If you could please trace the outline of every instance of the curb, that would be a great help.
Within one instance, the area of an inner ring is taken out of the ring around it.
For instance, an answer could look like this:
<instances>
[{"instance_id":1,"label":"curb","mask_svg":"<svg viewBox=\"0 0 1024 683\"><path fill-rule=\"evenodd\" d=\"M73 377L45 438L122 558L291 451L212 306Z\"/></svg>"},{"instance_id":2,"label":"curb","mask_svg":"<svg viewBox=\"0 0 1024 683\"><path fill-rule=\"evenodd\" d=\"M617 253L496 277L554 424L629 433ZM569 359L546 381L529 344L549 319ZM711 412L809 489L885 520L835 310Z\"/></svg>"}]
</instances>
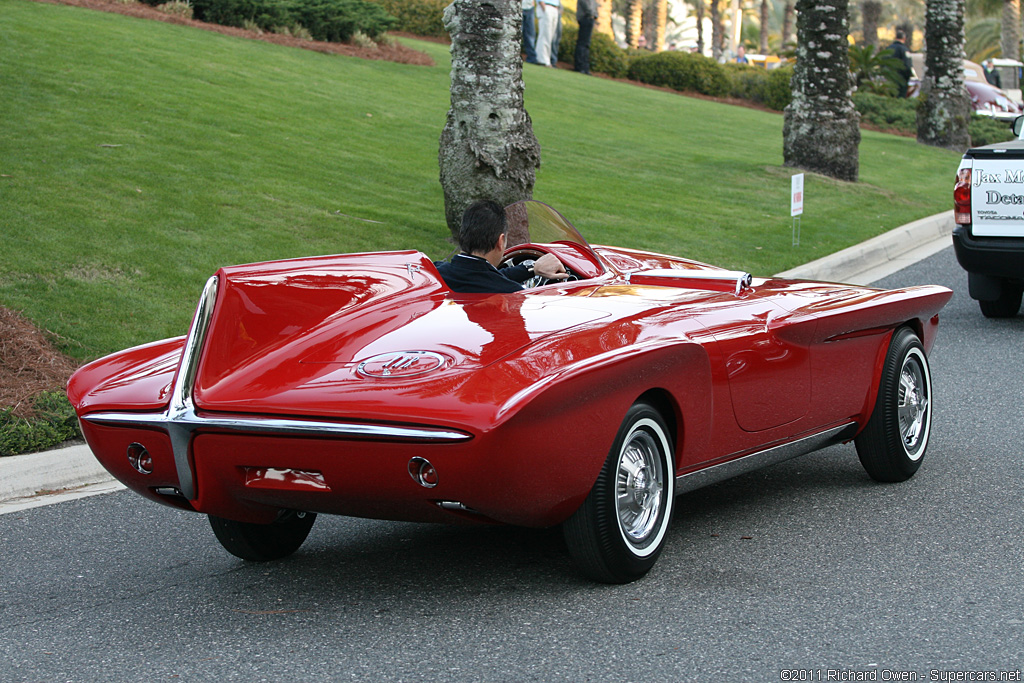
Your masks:
<instances>
[{"instance_id":1,"label":"curb","mask_svg":"<svg viewBox=\"0 0 1024 683\"><path fill-rule=\"evenodd\" d=\"M777 277L841 282L866 285L950 246L950 237L954 223L951 210L900 227L859 244L781 273ZM23 499L44 496L69 489L115 481L92 454L87 445L82 444L44 452L0 458L0 506Z\"/></svg>"},{"instance_id":2,"label":"curb","mask_svg":"<svg viewBox=\"0 0 1024 683\"><path fill-rule=\"evenodd\" d=\"M87 445L80 444L48 451L0 458L0 502L4 502L114 480L96 459Z\"/></svg>"},{"instance_id":3,"label":"curb","mask_svg":"<svg viewBox=\"0 0 1024 683\"><path fill-rule=\"evenodd\" d=\"M856 245L778 274L781 278L820 280L866 285L927 257L951 245L951 236L954 225L953 211L949 210L905 225Z\"/></svg>"}]
</instances>

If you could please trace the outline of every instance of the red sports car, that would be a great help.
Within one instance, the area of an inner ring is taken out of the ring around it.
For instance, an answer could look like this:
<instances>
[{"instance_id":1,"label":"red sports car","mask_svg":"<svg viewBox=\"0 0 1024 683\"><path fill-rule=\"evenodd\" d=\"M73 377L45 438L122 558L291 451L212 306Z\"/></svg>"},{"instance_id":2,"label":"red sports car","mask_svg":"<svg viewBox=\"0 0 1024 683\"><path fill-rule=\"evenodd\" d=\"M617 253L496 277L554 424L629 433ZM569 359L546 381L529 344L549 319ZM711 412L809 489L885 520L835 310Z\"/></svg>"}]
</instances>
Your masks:
<instances>
[{"instance_id":1,"label":"red sports car","mask_svg":"<svg viewBox=\"0 0 1024 683\"><path fill-rule=\"evenodd\" d=\"M413 521L497 523L541 527L561 525L572 557L587 576L603 582L628 582L649 571L662 549L677 494L837 443L853 441L868 475L880 481L902 481L916 472L927 448L932 411L928 352L950 290L935 285L892 290L791 280L761 279L676 257L588 244L563 216L543 203L528 201L510 206L509 263L552 253L562 261L573 277L511 294L453 294L428 258L415 251L327 256L221 268L207 283L188 335L123 351L83 366L69 381L68 392L92 451L109 471L134 491L154 501L207 514L218 539L228 551L246 560L270 560L292 554L304 541L318 513Z\"/></svg>"}]
</instances>

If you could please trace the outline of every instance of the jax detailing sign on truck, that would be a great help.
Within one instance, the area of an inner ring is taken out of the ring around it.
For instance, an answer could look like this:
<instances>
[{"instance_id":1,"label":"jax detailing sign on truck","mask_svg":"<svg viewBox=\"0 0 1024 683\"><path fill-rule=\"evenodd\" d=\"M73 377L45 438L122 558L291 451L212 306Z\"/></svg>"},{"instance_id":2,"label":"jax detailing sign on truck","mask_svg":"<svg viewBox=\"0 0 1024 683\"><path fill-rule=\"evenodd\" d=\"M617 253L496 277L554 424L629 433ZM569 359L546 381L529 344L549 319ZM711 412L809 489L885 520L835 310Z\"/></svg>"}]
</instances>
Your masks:
<instances>
[{"instance_id":1,"label":"jax detailing sign on truck","mask_svg":"<svg viewBox=\"0 0 1024 683\"><path fill-rule=\"evenodd\" d=\"M973 215L972 232L975 236L1004 237L1024 237L1024 162L1003 154L997 157L987 158L982 157L973 159L973 167L970 171L970 177ZM962 176L969 165L964 164L958 172Z\"/></svg>"}]
</instances>

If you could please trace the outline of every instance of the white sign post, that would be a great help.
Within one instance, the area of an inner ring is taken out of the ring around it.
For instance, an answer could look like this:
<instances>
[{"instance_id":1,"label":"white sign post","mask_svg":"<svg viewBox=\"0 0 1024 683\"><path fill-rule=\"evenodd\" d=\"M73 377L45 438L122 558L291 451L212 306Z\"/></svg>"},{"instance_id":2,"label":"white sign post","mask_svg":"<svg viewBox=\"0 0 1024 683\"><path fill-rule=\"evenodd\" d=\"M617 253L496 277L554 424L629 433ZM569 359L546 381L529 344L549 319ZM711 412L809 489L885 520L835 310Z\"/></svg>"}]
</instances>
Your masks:
<instances>
[{"instance_id":1,"label":"white sign post","mask_svg":"<svg viewBox=\"0 0 1024 683\"><path fill-rule=\"evenodd\" d=\"M800 240L800 226L801 216L803 212L804 188L804 173L796 174L791 177L791 217L793 218L792 235L792 246L799 246Z\"/></svg>"}]
</instances>

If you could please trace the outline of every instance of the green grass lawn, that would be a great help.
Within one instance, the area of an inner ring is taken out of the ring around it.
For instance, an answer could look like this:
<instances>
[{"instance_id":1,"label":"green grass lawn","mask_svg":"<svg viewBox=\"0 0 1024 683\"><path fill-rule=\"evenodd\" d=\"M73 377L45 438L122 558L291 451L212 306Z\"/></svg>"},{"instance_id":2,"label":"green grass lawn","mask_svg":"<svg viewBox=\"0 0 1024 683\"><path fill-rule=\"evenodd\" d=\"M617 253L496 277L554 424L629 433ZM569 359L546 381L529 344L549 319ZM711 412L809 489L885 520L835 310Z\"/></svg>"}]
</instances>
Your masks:
<instances>
[{"instance_id":1,"label":"green grass lawn","mask_svg":"<svg viewBox=\"0 0 1024 683\"><path fill-rule=\"evenodd\" d=\"M417 247L435 259L451 253L437 168L437 145L448 107L450 65L446 46L411 40L409 44L432 55L438 66L422 67L333 56L112 14L19 0L0 0L0 238L0 301L64 338L64 350L81 360L130 345L185 332L203 281L221 265L325 253ZM534 197L558 207L591 241L673 253L765 276L816 258L910 221L948 209L958 154L922 146L910 139L865 132L860 149L861 182L851 185L808 174L801 247L790 247L789 187L793 170L782 167L782 117L559 70L526 67L526 104L543 151Z\"/></svg>"}]
</instances>

